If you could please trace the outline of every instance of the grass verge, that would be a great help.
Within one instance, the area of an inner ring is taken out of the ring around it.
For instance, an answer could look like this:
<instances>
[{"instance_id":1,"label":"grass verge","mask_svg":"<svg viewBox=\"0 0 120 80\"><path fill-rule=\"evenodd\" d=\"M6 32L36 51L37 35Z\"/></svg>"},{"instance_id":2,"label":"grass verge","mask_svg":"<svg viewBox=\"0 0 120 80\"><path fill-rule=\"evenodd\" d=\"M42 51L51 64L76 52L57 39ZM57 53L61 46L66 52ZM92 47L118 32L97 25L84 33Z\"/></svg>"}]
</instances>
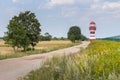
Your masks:
<instances>
[{"instance_id":1,"label":"grass verge","mask_svg":"<svg viewBox=\"0 0 120 80\"><path fill-rule=\"evenodd\" d=\"M38 69L29 73L28 75L22 78L19 78L19 80L120 80L120 47L119 48L120 43L119 42L105 41L93 41L86 49L81 52L79 53L81 54L67 56L59 57L53 57L53 58L48 60Z\"/></svg>"}]
</instances>

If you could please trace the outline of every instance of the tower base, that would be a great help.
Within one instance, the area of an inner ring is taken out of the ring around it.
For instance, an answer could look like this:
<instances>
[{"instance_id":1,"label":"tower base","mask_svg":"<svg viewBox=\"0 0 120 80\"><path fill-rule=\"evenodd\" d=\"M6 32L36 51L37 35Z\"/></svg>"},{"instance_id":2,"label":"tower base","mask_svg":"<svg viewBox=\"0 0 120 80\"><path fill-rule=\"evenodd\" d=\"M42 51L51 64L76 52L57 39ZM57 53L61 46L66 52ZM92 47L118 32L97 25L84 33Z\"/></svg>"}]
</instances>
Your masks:
<instances>
[{"instance_id":1,"label":"tower base","mask_svg":"<svg viewBox=\"0 0 120 80\"><path fill-rule=\"evenodd\" d=\"M89 40L92 41L97 39L94 37L90 37Z\"/></svg>"}]
</instances>

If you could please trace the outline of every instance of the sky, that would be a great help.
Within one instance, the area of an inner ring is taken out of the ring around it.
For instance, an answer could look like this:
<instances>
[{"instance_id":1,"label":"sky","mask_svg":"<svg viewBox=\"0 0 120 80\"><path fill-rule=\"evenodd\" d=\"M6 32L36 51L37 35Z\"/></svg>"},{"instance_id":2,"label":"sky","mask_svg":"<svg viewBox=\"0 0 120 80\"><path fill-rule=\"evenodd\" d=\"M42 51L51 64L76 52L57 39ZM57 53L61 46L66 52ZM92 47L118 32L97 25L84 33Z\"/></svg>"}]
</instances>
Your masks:
<instances>
[{"instance_id":1,"label":"sky","mask_svg":"<svg viewBox=\"0 0 120 80\"><path fill-rule=\"evenodd\" d=\"M0 37L3 37L5 32L7 31L7 28L6 28L9 23L9 20L11 20L13 16L17 15L21 12L27 11L28 10L34 13L36 13L35 14L41 25L41 34L43 34L47 32L53 36L56 37L67 37L67 33L70 27L75 25L80 27L83 35L87 36L87 37L91 36L89 34L89 24L92 20L93 21L96 23L97 30L96 31L96 38L101 38L113 36L120 35L120 0L0 0Z\"/></svg>"}]
</instances>

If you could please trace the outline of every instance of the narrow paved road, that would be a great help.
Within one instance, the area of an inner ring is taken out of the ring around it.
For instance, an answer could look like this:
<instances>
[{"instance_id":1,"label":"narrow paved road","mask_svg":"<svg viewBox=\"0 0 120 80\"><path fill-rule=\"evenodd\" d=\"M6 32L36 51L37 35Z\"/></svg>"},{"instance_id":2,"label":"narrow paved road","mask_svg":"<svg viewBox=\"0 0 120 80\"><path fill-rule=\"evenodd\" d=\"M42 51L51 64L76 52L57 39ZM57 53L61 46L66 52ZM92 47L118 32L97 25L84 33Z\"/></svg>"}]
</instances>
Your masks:
<instances>
[{"instance_id":1,"label":"narrow paved road","mask_svg":"<svg viewBox=\"0 0 120 80\"><path fill-rule=\"evenodd\" d=\"M27 74L31 71L40 67L40 66L46 58L49 58L55 55L59 55L65 53L67 55L74 53L77 53L80 49L81 48L86 48L88 46L89 42L82 42L82 44L77 46L72 47L58 50L43 54L32 55L19 58L8 59L4 60L0 60L0 80L17 80L17 78L23 76Z\"/></svg>"}]
</instances>

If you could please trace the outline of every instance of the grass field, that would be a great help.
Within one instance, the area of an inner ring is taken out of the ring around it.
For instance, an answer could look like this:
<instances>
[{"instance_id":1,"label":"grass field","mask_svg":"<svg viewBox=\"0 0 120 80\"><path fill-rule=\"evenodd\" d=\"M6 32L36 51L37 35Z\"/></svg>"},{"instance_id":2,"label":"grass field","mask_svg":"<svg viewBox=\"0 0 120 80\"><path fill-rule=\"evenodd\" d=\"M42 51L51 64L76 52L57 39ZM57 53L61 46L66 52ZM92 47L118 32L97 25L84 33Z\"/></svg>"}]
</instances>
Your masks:
<instances>
[{"instance_id":1,"label":"grass field","mask_svg":"<svg viewBox=\"0 0 120 80\"><path fill-rule=\"evenodd\" d=\"M120 42L104 41L93 41L86 49L80 52L80 54L75 55L71 55L68 57L62 56L64 57L55 57L50 60L49 60L46 62L44 64L41 68L35 71L30 72L26 77L19 79L20 80L120 80Z\"/></svg>"},{"instance_id":2,"label":"grass field","mask_svg":"<svg viewBox=\"0 0 120 80\"><path fill-rule=\"evenodd\" d=\"M38 43L35 47L35 51L33 51L21 52L21 50L20 48L16 54L13 49L11 49L13 48L8 45L3 43L5 42L1 40L0 43L0 59L4 59L9 58L19 57L28 55L35 54L43 53L55 50L68 47L75 45L80 44L80 41L79 43L75 43L75 44L70 41L65 40L67 41L58 40L60 41L43 41Z\"/></svg>"}]
</instances>

